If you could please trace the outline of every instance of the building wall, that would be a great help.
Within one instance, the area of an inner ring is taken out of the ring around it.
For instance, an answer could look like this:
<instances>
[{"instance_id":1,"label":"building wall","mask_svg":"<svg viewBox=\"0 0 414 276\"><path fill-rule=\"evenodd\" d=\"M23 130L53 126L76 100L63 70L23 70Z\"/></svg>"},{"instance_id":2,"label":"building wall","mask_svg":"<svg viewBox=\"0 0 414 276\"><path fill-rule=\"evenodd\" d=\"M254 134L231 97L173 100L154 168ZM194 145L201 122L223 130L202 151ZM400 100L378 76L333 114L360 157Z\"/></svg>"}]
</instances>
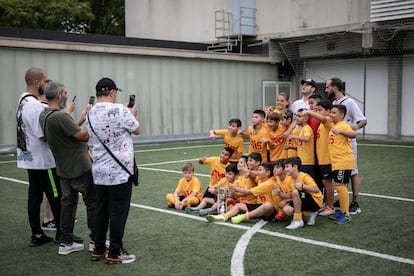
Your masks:
<instances>
[{"instance_id":1,"label":"building wall","mask_svg":"<svg viewBox=\"0 0 414 276\"><path fill-rule=\"evenodd\" d=\"M387 135L387 124L388 76L388 64L386 58L374 58L366 60L366 78L364 78L364 71L365 61L362 59L342 60L320 61L308 63L306 69L306 78L313 78L317 82L325 82L329 79L335 77L341 78L345 83L346 88L345 90L346 94L355 98L360 108L364 113L369 123L364 130L366 134L372 134ZM359 134L363 134L363 130L359 130ZM364 86L366 86L364 96Z\"/></svg>"},{"instance_id":2,"label":"building wall","mask_svg":"<svg viewBox=\"0 0 414 276\"><path fill-rule=\"evenodd\" d=\"M88 101L89 95L94 95L96 82L103 76L113 78L117 84L125 92L119 92L117 102L127 102L129 94L136 94L136 102L138 109L138 118L142 124L142 136L155 136L188 135L207 133L210 128L225 128L229 119L235 117L241 118L244 126L249 125L251 112L262 107L261 85L263 80L274 80L277 75L277 67L268 63L258 62L234 61L215 59L185 58L181 57L100 52L82 50L78 51L70 51L6 47L0 47L0 83L2 83L0 108L0 145L16 144L15 131L16 126L15 109L18 98L25 87L24 74L29 67L40 67L46 70L50 79L61 81L67 86L69 97L77 96L77 109L74 116L78 116ZM125 47L118 50L128 52ZM69 47L66 42L65 47Z\"/></svg>"},{"instance_id":3,"label":"building wall","mask_svg":"<svg viewBox=\"0 0 414 276\"><path fill-rule=\"evenodd\" d=\"M405 136L414 136L414 126L411 118L414 118L414 91L413 87L414 67L414 56L406 56L403 60L402 85L402 106L401 110L403 120L401 122L401 134Z\"/></svg>"},{"instance_id":4,"label":"building wall","mask_svg":"<svg viewBox=\"0 0 414 276\"><path fill-rule=\"evenodd\" d=\"M132 0L126 0L126 36L166 40L197 42L209 42L215 40L215 11L220 10L231 12L232 0L142 0L138 1ZM256 0L257 14L256 13L257 34L258 38L273 37L277 34L286 33L297 36L302 32L319 28L317 32L321 33L332 27L369 22L370 10L370 0L320 0L316 1L302 0Z\"/></svg>"}]
</instances>

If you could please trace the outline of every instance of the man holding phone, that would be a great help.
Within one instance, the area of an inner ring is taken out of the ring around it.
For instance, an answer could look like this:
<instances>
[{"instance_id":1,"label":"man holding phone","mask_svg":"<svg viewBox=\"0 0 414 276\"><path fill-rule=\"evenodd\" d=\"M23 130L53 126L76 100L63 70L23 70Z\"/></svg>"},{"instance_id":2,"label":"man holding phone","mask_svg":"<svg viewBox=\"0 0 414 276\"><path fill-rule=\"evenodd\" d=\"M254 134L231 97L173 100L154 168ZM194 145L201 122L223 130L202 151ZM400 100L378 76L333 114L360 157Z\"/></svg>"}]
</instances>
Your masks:
<instances>
[{"instance_id":1,"label":"man holding phone","mask_svg":"<svg viewBox=\"0 0 414 276\"><path fill-rule=\"evenodd\" d=\"M127 105L116 103L117 93L122 90L118 88L113 80L108 78L103 78L96 84L96 92L97 102L88 113L86 126L90 137L94 159L92 170L97 194L96 231L95 248L91 257L91 261L98 261L106 258L107 264L115 264L130 263L136 260L135 255L129 254L124 249L122 240L129 211L132 191L132 182L129 173L125 172L125 168L133 175L134 155L133 140L131 134L139 135L140 131L140 123L136 120L137 111L133 97ZM108 228L110 229L109 238L110 242L109 253L105 257L105 247L106 235Z\"/></svg>"}]
</instances>

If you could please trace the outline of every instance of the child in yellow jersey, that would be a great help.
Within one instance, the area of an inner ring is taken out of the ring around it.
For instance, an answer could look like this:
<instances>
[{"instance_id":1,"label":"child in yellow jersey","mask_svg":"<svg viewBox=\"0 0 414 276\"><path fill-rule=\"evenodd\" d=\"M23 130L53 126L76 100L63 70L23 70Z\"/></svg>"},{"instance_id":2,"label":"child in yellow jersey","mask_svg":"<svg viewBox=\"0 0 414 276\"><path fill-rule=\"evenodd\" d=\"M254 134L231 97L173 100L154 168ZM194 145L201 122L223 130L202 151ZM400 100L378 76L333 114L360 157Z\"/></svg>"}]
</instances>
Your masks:
<instances>
[{"instance_id":1,"label":"child in yellow jersey","mask_svg":"<svg viewBox=\"0 0 414 276\"><path fill-rule=\"evenodd\" d=\"M258 198L258 204L249 204L239 203L234 206L231 210L224 214L218 215L211 215L206 217L207 221L209 222L226 221L232 217L240 213L246 213L251 212L259 207L263 204L272 199L271 194L274 186L273 171L273 165L270 163L262 163L258 169L258 174L259 184L255 187L248 189L241 188L233 184L229 184L229 188L231 193L236 196L246 196L253 195ZM270 204L268 209L264 209L266 218L270 219L276 213L274 209L272 204Z\"/></svg>"},{"instance_id":2,"label":"child in yellow jersey","mask_svg":"<svg viewBox=\"0 0 414 276\"><path fill-rule=\"evenodd\" d=\"M244 140L242 135L240 135L240 131L242 124L241 119L231 119L228 123L228 129L210 130L210 139L215 139L217 135L223 136L225 147L229 147L229 148L233 149L233 153L229 160L232 163L237 163L240 156L244 155Z\"/></svg>"},{"instance_id":3,"label":"child in yellow jersey","mask_svg":"<svg viewBox=\"0 0 414 276\"><path fill-rule=\"evenodd\" d=\"M282 136L286 137L285 144L285 150L287 150L287 157L292 157L297 156L297 147L296 140L294 139L289 139L287 134L286 136L286 134L288 131ZM291 126L293 119L293 113L290 109L286 109L280 113L280 124L287 129ZM298 135L299 131L294 127L292 131L293 136L294 135Z\"/></svg>"},{"instance_id":4,"label":"child in yellow jersey","mask_svg":"<svg viewBox=\"0 0 414 276\"><path fill-rule=\"evenodd\" d=\"M251 118L252 125L248 127L243 137L250 140L248 151L249 154L253 152L259 152L262 156L262 161L265 162L267 161L267 146L263 144L262 139L270 139L267 129L264 124L265 114L264 110L255 110L252 115Z\"/></svg>"},{"instance_id":5,"label":"child in yellow jersey","mask_svg":"<svg viewBox=\"0 0 414 276\"><path fill-rule=\"evenodd\" d=\"M332 183L332 171L331 164L328 147L329 133L332 123L329 118L329 115L332 105L329 101L321 101L317 103L315 108L316 112L308 110L304 112L320 121L320 124L317 131L316 144L316 153L318 164L318 169L324 188L325 192L324 192L326 203L323 209L319 213L319 215L324 216L329 216L335 213L334 206L334 189Z\"/></svg>"},{"instance_id":6,"label":"child in yellow jersey","mask_svg":"<svg viewBox=\"0 0 414 276\"><path fill-rule=\"evenodd\" d=\"M269 217L272 221L279 220L283 220L284 216L282 211L283 207L291 201L292 181L289 183L285 183L286 178L286 174L284 171L284 165L285 159L279 159L274 162L273 175L274 173L274 185L272 190L270 199L264 203L259 207L249 212L244 213L231 218L231 221L236 224L246 221L252 218L264 217L264 219L269 219Z\"/></svg>"},{"instance_id":7,"label":"child in yellow jersey","mask_svg":"<svg viewBox=\"0 0 414 276\"><path fill-rule=\"evenodd\" d=\"M316 179L314 165L315 167L315 150L314 135L312 129L308 124L309 115L303 112L306 110L301 108L297 111L296 116L296 123L300 128L299 135L295 135L293 134L289 135L288 139L295 139L297 142L297 155L301 160L302 164L300 170L310 175L314 179Z\"/></svg>"},{"instance_id":8,"label":"child in yellow jersey","mask_svg":"<svg viewBox=\"0 0 414 276\"><path fill-rule=\"evenodd\" d=\"M211 204L213 204L216 200L216 191L215 186L216 188L218 182L225 177L226 173L226 168L229 164L230 166L229 159L233 153L232 149L225 147L221 152L219 156L211 157L203 157L199 159L199 164L206 164L210 165L210 180L209 185L204 193L203 198L209 198L211 203L203 203L203 200L197 207L189 207L184 210L189 213L195 212L199 212L199 210L204 208Z\"/></svg>"},{"instance_id":9,"label":"child in yellow jersey","mask_svg":"<svg viewBox=\"0 0 414 276\"><path fill-rule=\"evenodd\" d=\"M267 124L269 139L263 137L262 142L269 148L269 153L270 161L274 161L283 158L287 158L287 151L284 146L286 142L286 139L282 137L286 129L279 123L281 117L277 113L273 113L268 116L267 120Z\"/></svg>"},{"instance_id":10,"label":"child in yellow jersey","mask_svg":"<svg viewBox=\"0 0 414 276\"><path fill-rule=\"evenodd\" d=\"M260 164L260 161L253 160L250 155L250 167L249 169L248 162L248 156L240 156L237 166L239 173L237 180L234 184L241 188L249 189L258 185L255 180L248 176L251 174L250 171L251 170L257 171ZM231 204L233 206L238 203L255 204L257 203L257 197L253 196L254 195L249 196L245 196L237 197L230 194L234 199ZM253 153L251 155L254 155L258 153Z\"/></svg>"},{"instance_id":11,"label":"child in yellow jersey","mask_svg":"<svg viewBox=\"0 0 414 276\"><path fill-rule=\"evenodd\" d=\"M165 196L168 202L168 208L174 208L178 210L182 210L186 206L197 206L202 198L201 184L198 178L194 176L194 168L193 164L189 163L185 163L182 168L183 176L179 181L178 185L175 190L173 194L169 193Z\"/></svg>"},{"instance_id":12,"label":"child in yellow jersey","mask_svg":"<svg viewBox=\"0 0 414 276\"><path fill-rule=\"evenodd\" d=\"M349 212L349 197L347 185L351 176L351 173L355 166L351 143L351 139L356 137L356 133L349 124L344 121L347 110L344 105L333 105L330 114L330 119L334 124L329 133L329 151L333 177L338 195L340 208L336 213L330 216L331 219L335 219L335 223L340 224L344 224L350 222L351 218Z\"/></svg>"},{"instance_id":13,"label":"child in yellow jersey","mask_svg":"<svg viewBox=\"0 0 414 276\"><path fill-rule=\"evenodd\" d=\"M307 225L314 225L318 211L322 205L323 201L323 196L313 178L309 175L300 171L301 161L299 157L286 158L285 167L286 174L294 179L294 189L292 193L293 206L285 206L284 211L288 216L293 215L293 219L286 229L293 230L300 228L304 226L304 222L302 218L302 212L310 212L310 215L307 221Z\"/></svg>"},{"instance_id":14,"label":"child in yellow jersey","mask_svg":"<svg viewBox=\"0 0 414 276\"><path fill-rule=\"evenodd\" d=\"M215 211L219 210L220 207L224 207L224 209L227 209L227 202L221 202L219 207L217 203L218 199L216 196L216 199L205 197L197 207L193 208L186 208L186 213L197 213L201 216L205 216L210 214ZM222 179L214 186L211 188L214 190L214 194L218 195L218 192L220 188L228 189L229 184L233 184L236 181L238 174L237 164L229 164L226 168L225 178ZM204 208L208 206L212 206L208 208Z\"/></svg>"},{"instance_id":15,"label":"child in yellow jersey","mask_svg":"<svg viewBox=\"0 0 414 276\"><path fill-rule=\"evenodd\" d=\"M238 178L234 184L238 187L245 189L249 189L257 186L256 179L257 181L257 172L259 167L261 163L261 154L254 152L249 154L247 158L247 164L246 161L246 157L242 156L239 160L238 165L239 174ZM257 207L257 197L253 195L249 195L243 196L234 194L230 189L229 194L230 196L235 199L234 203L229 210L231 211L230 216L237 215L240 211L240 207L241 209L245 205L248 209Z\"/></svg>"}]
</instances>

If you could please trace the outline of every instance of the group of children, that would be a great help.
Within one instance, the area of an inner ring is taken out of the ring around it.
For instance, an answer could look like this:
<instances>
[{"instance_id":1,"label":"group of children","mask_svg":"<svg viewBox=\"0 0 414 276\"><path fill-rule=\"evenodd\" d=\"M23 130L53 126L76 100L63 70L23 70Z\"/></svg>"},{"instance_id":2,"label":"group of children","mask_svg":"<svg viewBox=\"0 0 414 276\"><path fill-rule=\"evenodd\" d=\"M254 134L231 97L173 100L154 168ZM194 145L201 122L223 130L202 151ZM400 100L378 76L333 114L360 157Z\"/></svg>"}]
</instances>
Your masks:
<instances>
[{"instance_id":1,"label":"group of children","mask_svg":"<svg viewBox=\"0 0 414 276\"><path fill-rule=\"evenodd\" d=\"M327 101L321 101L316 98L314 102L309 101L310 109L300 109L294 114L286 106L265 111L256 109L251 116L251 124L245 132L241 132L241 121L237 119L230 119L227 130L210 130L210 138L214 139L218 135L224 136L225 147L219 156L199 159L199 163L210 165L210 184L202 196L201 184L198 178L194 176L194 166L187 162L183 167L183 176L174 193L166 195L169 207L204 216L210 222L231 220L235 224L254 218L262 218L275 221L291 219L287 229L297 229L303 227L305 223L302 217L306 217L306 225L314 225L317 215L328 216L338 224L348 223L351 219L349 212L349 196L347 187L354 164L354 160L350 140L356 136L356 132L344 121L346 110L345 105L332 105ZM339 208L335 210L333 205L334 193L332 178L338 194ZM249 139L248 156L244 156L244 139Z\"/></svg>"}]
</instances>

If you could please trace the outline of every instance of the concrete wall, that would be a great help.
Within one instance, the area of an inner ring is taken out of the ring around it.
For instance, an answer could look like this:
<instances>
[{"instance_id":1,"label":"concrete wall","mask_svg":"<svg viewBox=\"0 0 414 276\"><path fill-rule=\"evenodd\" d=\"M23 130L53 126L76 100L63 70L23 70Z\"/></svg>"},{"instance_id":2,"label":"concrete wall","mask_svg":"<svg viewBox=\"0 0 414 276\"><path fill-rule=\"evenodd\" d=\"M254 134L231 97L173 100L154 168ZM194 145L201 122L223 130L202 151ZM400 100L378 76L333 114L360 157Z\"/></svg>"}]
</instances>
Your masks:
<instances>
[{"instance_id":1,"label":"concrete wall","mask_svg":"<svg viewBox=\"0 0 414 276\"><path fill-rule=\"evenodd\" d=\"M215 40L215 10L221 10L231 12L232 0L142 0L138 1L132 0L126 0L126 36L167 40L195 42L207 42ZM319 28L319 33L336 26L363 23L369 21L369 0L320 0L316 1L302 0L256 0L257 10L257 38L273 37L277 34L282 34L299 36L303 32Z\"/></svg>"},{"instance_id":2,"label":"concrete wall","mask_svg":"<svg viewBox=\"0 0 414 276\"><path fill-rule=\"evenodd\" d=\"M277 67L268 63L236 60L226 60L204 57L181 57L184 51L175 51L175 58L170 51L158 51L148 48L144 55L143 50L130 47L71 45L67 43L43 43L39 44L17 41L13 42L0 40L0 44L4 42L13 45L29 45L33 47L0 47L0 84L2 82L0 108L0 145L16 143L16 128L15 109L18 97L25 88L24 75L29 67L42 67L48 72L49 78L63 82L68 88L69 98L77 95L77 117L86 104L90 95L94 95L96 82L103 76L113 78L117 85L125 91L118 93L118 102L127 102L129 94L136 94L136 101L138 108L138 118L142 123L141 137L152 136L192 135L208 132L210 128L225 128L229 119L235 117L241 118L244 126L249 124L252 110L262 107L261 85L263 80L275 80L277 75ZM68 49L72 47L79 50L56 50L60 47Z\"/></svg>"}]
</instances>

